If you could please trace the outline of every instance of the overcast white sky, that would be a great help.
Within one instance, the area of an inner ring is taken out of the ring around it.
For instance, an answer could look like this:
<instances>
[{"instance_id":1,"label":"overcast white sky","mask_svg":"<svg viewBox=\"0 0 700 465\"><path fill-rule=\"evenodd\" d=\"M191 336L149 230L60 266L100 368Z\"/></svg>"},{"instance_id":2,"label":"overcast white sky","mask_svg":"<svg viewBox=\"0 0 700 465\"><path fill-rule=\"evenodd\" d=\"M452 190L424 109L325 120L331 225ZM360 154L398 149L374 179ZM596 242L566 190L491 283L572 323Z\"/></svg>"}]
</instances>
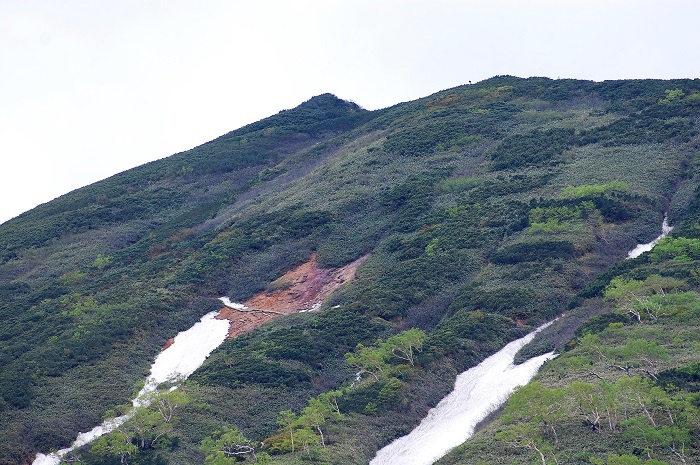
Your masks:
<instances>
[{"instance_id":1,"label":"overcast white sky","mask_svg":"<svg viewBox=\"0 0 700 465\"><path fill-rule=\"evenodd\" d=\"M129 168L194 147L234 129L296 105L319 93L331 92L371 110L418 98L450 87L503 74L601 80L631 78L700 78L697 47L700 42L700 3L696 0L284 0L214 1L198 0L0 0L0 223L67 192Z\"/></svg>"}]
</instances>

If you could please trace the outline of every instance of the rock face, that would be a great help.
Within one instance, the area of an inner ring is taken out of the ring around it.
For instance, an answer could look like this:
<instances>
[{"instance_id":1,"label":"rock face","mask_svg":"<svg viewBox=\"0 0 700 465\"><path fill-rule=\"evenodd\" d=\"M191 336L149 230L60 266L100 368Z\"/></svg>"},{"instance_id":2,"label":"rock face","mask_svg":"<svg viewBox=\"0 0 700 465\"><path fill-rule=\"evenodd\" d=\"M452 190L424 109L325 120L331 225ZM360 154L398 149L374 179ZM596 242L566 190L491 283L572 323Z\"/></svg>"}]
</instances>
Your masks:
<instances>
[{"instance_id":1,"label":"rock face","mask_svg":"<svg viewBox=\"0 0 700 465\"><path fill-rule=\"evenodd\" d=\"M368 256L364 256L340 268L319 268L315 252L309 261L286 273L271 283L265 291L257 294L243 303L244 308L239 309L226 306L219 311L217 318L230 320L230 325L228 338L231 339L245 332L257 327L274 318L281 315L306 312L317 310L326 298L334 291L353 279L358 268Z\"/></svg>"}]
</instances>

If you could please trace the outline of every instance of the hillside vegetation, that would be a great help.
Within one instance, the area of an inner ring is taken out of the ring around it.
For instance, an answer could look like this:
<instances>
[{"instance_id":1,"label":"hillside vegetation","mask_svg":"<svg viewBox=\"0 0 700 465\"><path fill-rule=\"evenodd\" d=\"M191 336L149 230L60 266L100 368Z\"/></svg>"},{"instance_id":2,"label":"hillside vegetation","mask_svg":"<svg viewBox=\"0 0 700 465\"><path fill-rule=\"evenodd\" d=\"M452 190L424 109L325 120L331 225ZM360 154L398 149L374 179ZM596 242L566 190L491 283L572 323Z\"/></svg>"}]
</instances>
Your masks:
<instances>
[{"instance_id":1,"label":"hillside vegetation","mask_svg":"<svg viewBox=\"0 0 700 465\"><path fill-rule=\"evenodd\" d=\"M271 287L279 277L316 254L320 266L341 267L369 253L353 281L329 297L319 311L285 316L223 344L178 391L158 393L158 400L123 426L72 456L87 464L304 463L367 464L379 448L408 431L451 389L456 375L547 320L566 314L526 349L521 358L557 349L562 355L543 369L537 382L517 392L498 419L439 463L573 463L629 464L694 463L698 458L698 363L700 226L699 151L700 84L699 80L595 82L502 76L373 112L326 94L187 151L125 172L70 193L0 225L0 465L30 463L35 453L68 446L77 434L124 410L165 341L221 305L215 298L226 295L239 303ZM665 212L676 230L651 253L624 262L628 250L657 236Z\"/></svg>"}]
</instances>

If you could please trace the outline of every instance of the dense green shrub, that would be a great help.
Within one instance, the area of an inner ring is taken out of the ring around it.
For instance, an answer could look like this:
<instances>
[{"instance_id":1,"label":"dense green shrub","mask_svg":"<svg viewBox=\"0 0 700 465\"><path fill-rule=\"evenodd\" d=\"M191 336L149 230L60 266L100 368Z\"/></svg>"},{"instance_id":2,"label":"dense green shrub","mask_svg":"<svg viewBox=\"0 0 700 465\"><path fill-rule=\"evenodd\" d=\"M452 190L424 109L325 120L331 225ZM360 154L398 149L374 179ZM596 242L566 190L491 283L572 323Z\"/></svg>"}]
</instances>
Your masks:
<instances>
[{"instance_id":1,"label":"dense green shrub","mask_svg":"<svg viewBox=\"0 0 700 465\"><path fill-rule=\"evenodd\" d=\"M218 367L214 369L204 366L192 379L197 383L214 385L218 384L229 387L234 387L245 384L258 384L271 387L284 386L295 386L306 383L310 383L309 373L303 370L271 361L259 356L239 352L236 358L229 361L225 367Z\"/></svg>"},{"instance_id":2,"label":"dense green shrub","mask_svg":"<svg viewBox=\"0 0 700 465\"><path fill-rule=\"evenodd\" d=\"M691 239L683 237L666 237L659 241L649 255L650 260L657 262L664 260L668 260L680 262L686 262L700 259L700 239Z\"/></svg>"},{"instance_id":3,"label":"dense green shrub","mask_svg":"<svg viewBox=\"0 0 700 465\"><path fill-rule=\"evenodd\" d=\"M541 301L541 296L534 290L526 287L512 288L505 288L493 290L488 290L470 286L458 294L450 307L450 311L454 312L459 309L478 310L488 313L492 313L506 315L512 317L518 316L522 318L523 316L537 313L536 308Z\"/></svg>"},{"instance_id":4,"label":"dense green shrub","mask_svg":"<svg viewBox=\"0 0 700 465\"><path fill-rule=\"evenodd\" d=\"M469 127L465 126L463 122L455 118L441 118L431 120L424 124L419 126L406 128L389 136L383 145L384 150L403 156L420 156L447 149L453 145L464 145L481 140L479 136L469 132Z\"/></svg>"},{"instance_id":5,"label":"dense green shrub","mask_svg":"<svg viewBox=\"0 0 700 465\"><path fill-rule=\"evenodd\" d=\"M445 318L430 334L424 345L433 356L447 356L454 360L460 370L470 366L499 349L511 338L515 335L515 324L512 319L504 316L476 311L469 311L463 310Z\"/></svg>"},{"instance_id":6,"label":"dense green shrub","mask_svg":"<svg viewBox=\"0 0 700 465\"><path fill-rule=\"evenodd\" d=\"M608 328L610 324L619 323L629 323L629 319L624 315L617 313L606 313L606 314L594 316L577 329L575 334L578 339L588 334L596 334L601 332Z\"/></svg>"},{"instance_id":7,"label":"dense green shrub","mask_svg":"<svg viewBox=\"0 0 700 465\"><path fill-rule=\"evenodd\" d=\"M647 116L634 116L620 119L605 126L584 132L580 136L580 144L587 144L600 143L607 146L647 143L658 143L671 139L675 139L681 142L687 142L695 133L694 127L695 123L689 119L676 118L665 120Z\"/></svg>"},{"instance_id":8,"label":"dense green shrub","mask_svg":"<svg viewBox=\"0 0 700 465\"><path fill-rule=\"evenodd\" d=\"M513 264L521 262L534 261L542 261L548 259L558 258L569 259L575 257L575 250L574 246L571 242L558 240L539 240L531 242L521 242L509 245L497 251L491 256L491 260L495 263L502 264Z\"/></svg>"},{"instance_id":9,"label":"dense green shrub","mask_svg":"<svg viewBox=\"0 0 700 465\"><path fill-rule=\"evenodd\" d=\"M700 363L694 363L689 365L675 369L667 370L660 372L658 376L658 383L667 389L680 389L691 392L700 392Z\"/></svg>"},{"instance_id":10,"label":"dense green shrub","mask_svg":"<svg viewBox=\"0 0 700 465\"><path fill-rule=\"evenodd\" d=\"M547 164L567 148L575 144L575 131L571 129L551 129L544 131L537 130L527 134L512 136L504 139L491 156L494 169L498 170L518 168L522 166Z\"/></svg>"},{"instance_id":11,"label":"dense green shrub","mask_svg":"<svg viewBox=\"0 0 700 465\"><path fill-rule=\"evenodd\" d=\"M521 174L505 175L498 175L492 182L480 183L470 194L470 198L476 201L487 201L493 197L510 195L529 191L546 185L551 178L551 173L533 176Z\"/></svg>"}]
</instances>

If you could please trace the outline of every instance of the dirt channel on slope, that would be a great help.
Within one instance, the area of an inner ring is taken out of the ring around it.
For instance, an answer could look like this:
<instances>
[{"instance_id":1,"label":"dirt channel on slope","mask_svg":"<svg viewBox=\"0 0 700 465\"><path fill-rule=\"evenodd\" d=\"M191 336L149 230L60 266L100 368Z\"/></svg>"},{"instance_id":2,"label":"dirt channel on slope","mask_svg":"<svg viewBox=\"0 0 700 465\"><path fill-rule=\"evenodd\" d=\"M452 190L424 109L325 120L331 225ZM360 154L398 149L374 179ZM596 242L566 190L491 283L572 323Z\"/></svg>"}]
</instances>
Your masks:
<instances>
[{"instance_id":1,"label":"dirt channel on slope","mask_svg":"<svg viewBox=\"0 0 700 465\"><path fill-rule=\"evenodd\" d=\"M272 319L284 315L318 310L326 297L339 288L354 278L357 270L367 257L366 255L340 268L319 268L315 252L309 261L286 273L276 280L269 284L267 289L242 303L246 308L238 309L225 306L219 312L217 319L228 319L230 323L228 339L232 339L245 332L255 328Z\"/></svg>"}]
</instances>

